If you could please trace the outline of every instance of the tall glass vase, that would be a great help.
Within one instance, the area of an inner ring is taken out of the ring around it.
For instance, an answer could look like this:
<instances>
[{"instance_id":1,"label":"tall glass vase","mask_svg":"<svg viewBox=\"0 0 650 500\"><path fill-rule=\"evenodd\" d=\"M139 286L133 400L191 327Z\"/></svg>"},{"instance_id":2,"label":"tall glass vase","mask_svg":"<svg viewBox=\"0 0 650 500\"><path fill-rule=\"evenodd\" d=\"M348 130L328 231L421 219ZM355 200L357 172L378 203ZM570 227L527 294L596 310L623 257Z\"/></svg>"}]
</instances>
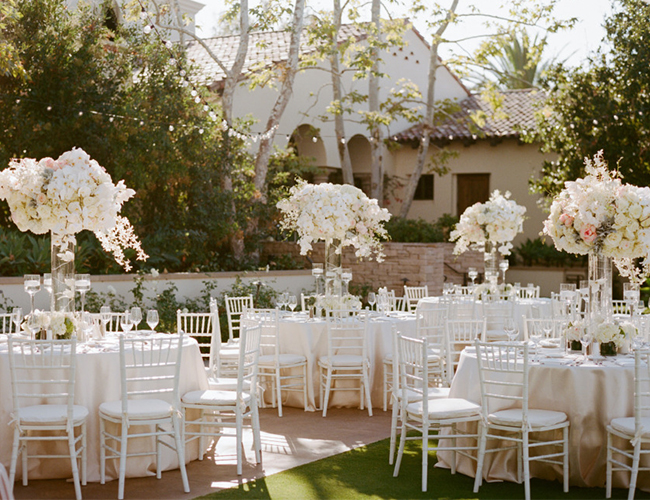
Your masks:
<instances>
[{"instance_id":1,"label":"tall glass vase","mask_svg":"<svg viewBox=\"0 0 650 500\"><path fill-rule=\"evenodd\" d=\"M486 241L483 247L484 255L484 268L485 282L495 287L498 285L499 265L500 255L496 244Z\"/></svg>"},{"instance_id":2,"label":"tall glass vase","mask_svg":"<svg viewBox=\"0 0 650 500\"><path fill-rule=\"evenodd\" d=\"M74 261L75 251L75 237L51 233L51 266L52 282L51 305L51 311L64 312L74 312L75 308L75 265Z\"/></svg>"},{"instance_id":3,"label":"tall glass vase","mask_svg":"<svg viewBox=\"0 0 650 500\"><path fill-rule=\"evenodd\" d=\"M604 321L611 320L613 314L612 303L612 287L613 283L612 274L612 258L595 253L589 253L588 258L588 275L589 289L587 309L588 323L592 335L597 325Z\"/></svg>"},{"instance_id":4,"label":"tall glass vase","mask_svg":"<svg viewBox=\"0 0 650 500\"><path fill-rule=\"evenodd\" d=\"M325 290L325 295L335 296L340 297L342 289L341 273L342 267L342 254L341 241L337 239L332 240L327 240L325 244L325 281L326 285Z\"/></svg>"}]
</instances>

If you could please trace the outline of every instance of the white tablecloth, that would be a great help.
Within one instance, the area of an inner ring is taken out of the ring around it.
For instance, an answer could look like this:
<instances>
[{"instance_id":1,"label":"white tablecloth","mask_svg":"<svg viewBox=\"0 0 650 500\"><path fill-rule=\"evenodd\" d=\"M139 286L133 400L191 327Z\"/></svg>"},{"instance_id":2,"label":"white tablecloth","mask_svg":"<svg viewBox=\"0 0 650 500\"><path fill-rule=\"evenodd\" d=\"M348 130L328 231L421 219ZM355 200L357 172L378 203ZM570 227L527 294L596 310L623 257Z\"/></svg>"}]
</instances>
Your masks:
<instances>
[{"instance_id":1,"label":"white tablecloth","mask_svg":"<svg viewBox=\"0 0 650 500\"><path fill-rule=\"evenodd\" d=\"M75 403L87 407L90 413L87 422L88 470L87 481L99 481L99 425L98 408L101 402L119 400L121 395L119 349L117 341L95 347L85 344L78 344L75 393ZM11 445L13 441L13 426L9 425L13 406L10 371L6 341L0 344L0 461L9 470L11 459ZM208 388L207 378L197 342L191 338L185 338L183 349L179 390L180 395L188 391ZM70 462L69 459L29 459L29 478L34 479L71 477ZM155 455L150 456L129 458L127 466L127 477L141 477L155 475ZM178 469L176 453L166 447L162 447L163 470ZM150 440L139 439L129 442L129 451L134 451L140 447L154 450ZM107 479L117 479L118 460L109 460L107 464ZM198 450L196 446L189 446L186 451L186 458L192 460L198 458ZM17 478L22 477L21 459L18 459ZM68 452L65 444L62 453Z\"/></svg>"},{"instance_id":2,"label":"white tablecloth","mask_svg":"<svg viewBox=\"0 0 650 500\"><path fill-rule=\"evenodd\" d=\"M613 418L633 416L634 369L631 357L618 357L600 366L590 363L580 366L549 364L555 362L542 359L546 364L532 364L530 370L529 387L530 407L566 412L570 420L570 484L576 486L605 487L606 447L606 427ZM450 397L462 397L481 404L478 367L475 355L463 351L457 373L452 383ZM516 481L516 452L509 451L486 454L484 472L488 480ZM531 476L545 479L562 481L562 467L531 463ZM458 469L461 473L475 477L475 461L463 458L457 461ZM615 473L613 486L627 488L629 483L629 473ZM650 477L646 474L639 474L638 487L650 490ZM450 453L438 453L441 466L449 466Z\"/></svg>"},{"instance_id":3,"label":"white tablecloth","mask_svg":"<svg viewBox=\"0 0 650 500\"><path fill-rule=\"evenodd\" d=\"M327 332L325 320L319 319L309 319L303 316L296 314L282 317L280 321L280 352L284 353L304 355L307 359L308 385L308 410L312 411L320 407L318 362L319 356L327 356ZM415 318L413 314L395 312L391 317L373 315L369 321L369 343L371 398L374 407L380 407L383 403L382 383L383 379L383 360L386 355L392 352L392 341L391 334L393 324L402 334L415 336ZM358 407L359 399L357 393L336 391L331 394L330 407ZM294 392L288 394L285 405L303 407L302 394Z\"/></svg>"}]
</instances>

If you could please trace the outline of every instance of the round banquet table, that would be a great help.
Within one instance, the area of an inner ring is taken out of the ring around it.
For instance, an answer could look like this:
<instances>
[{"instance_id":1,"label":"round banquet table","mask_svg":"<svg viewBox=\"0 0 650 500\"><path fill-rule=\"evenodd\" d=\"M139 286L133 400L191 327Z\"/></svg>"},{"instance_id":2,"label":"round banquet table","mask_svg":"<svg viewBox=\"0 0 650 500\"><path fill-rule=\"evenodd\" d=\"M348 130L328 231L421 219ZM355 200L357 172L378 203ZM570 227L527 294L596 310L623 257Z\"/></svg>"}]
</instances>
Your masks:
<instances>
[{"instance_id":1,"label":"round banquet table","mask_svg":"<svg viewBox=\"0 0 650 500\"><path fill-rule=\"evenodd\" d=\"M541 348L540 363L530 363L529 382L529 407L566 412L570 421L569 436L569 461L570 484L582 487L604 487L606 476L606 427L613 418L634 416L634 357L618 355L612 359L599 358L602 364L596 364L591 360L582 365L575 365L582 359L582 355L568 354L563 359L544 357L545 348ZM481 400L478 367L474 347L463 350L457 372L451 386L450 397L466 398L481 405ZM516 482L517 461L515 450L485 454L484 477L487 481L502 480ZM531 462L531 477L562 481L561 466ZM475 477L476 462L458 455L457 466L461 473ZM629 484L629 472L613 474L613 487L627 488ZM650 476L640 473L636 486L650 491ZM451 453L441 452L438 456L440 466L449 468ZM493 406L490 411L501 409ZM494 441L487 446L495 446ZM647 456L642 456L642 464Z\"/></svg>"},{"instance_id":2,"label":"round banquet table","mask_svg":"<svg viewBox=\"0 0 650 500\"><path fill-rule=\"evenodd\" d=\"M87 421L87 480L93 482L99 482L99 423L98 406L105 401L119 400L121 396L119 346L117 337L112 336L101 342L79 343L77 347L77 358L75 392L75 404L86 406L90 412ZM9 470L11 459L11 444L13 440L13 427L10 423L13 404L7 345L6 341L0 344L0 462ZM185 337L183 345L179 386L179 394L194 390L208 389L207 377L197 342L193 338ZM71 477L70 460L62 457L61 459L29 459L29 479L64 478ZM128 458L126 477L155 476L155 455ZM163 470L177 469L179 466L176 453L163 445L161 455ZM137 439L129 442L129 452L134 452L154 449L151 439ZM107 479L116 479L118 475L119 460L108 460L106 468ZM186 460L198 459L198 447L189 445L186 450ZM17 466L17 478L22 477L22 466L19 458ZM67 444L60 443L63 447L61 453L67 453ZM38 446L53 446L50 444L38 444Z\"/></svg>"},{"instance_id":3,"label":"round banquet table","mask_svg":"<svg viewBox=\"0 0 650 500\"><path fill-rule=\"evenodd\" d=\"M310 318L301 313L285 314L280 319L280 353L304 355L307 360L308 411L314 411L320 407L319 394L319 381L318 358L327 355L327 331L325 319ZM371 399L375 408L383 404L383 359L388 354L392 354L392 332L393 326L402 334L414 336L416 328L415 314L394 311L388 316L370 312L368 349L370 362ZM333 391L330 398L330 407L359 407L358 392ZM287 392L283 404L296 407L303 407L302 392Z\"/></svg>"}]
</instances>

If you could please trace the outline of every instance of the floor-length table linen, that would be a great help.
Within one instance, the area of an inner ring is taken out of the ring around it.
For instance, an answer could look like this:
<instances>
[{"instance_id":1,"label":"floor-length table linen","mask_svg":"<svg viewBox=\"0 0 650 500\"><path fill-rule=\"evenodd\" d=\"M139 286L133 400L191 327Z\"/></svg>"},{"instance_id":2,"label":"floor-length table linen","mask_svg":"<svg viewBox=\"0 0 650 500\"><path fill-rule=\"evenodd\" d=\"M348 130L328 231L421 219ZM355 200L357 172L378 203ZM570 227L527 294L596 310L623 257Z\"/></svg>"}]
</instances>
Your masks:
<instances>
[{"instance_id":1,"label":"floor-length table linen","mask_svg":"<svg viewBox=\"0 0 650 500\"><path fill-rule=\"evenodd\" d=\"M541 358L542 364L531 364L529 375L529 407L565 412L571 423L569 430L570 450L570 485L584 487L605 487L606 447L606 427L613 418L633 416L634 400L634 373L633 358L619 356L599 366L590 361L586 365L562 364L557 360ZM481 403L478 367L475 353L470 348L462 353L458 370L451 386L450 397L458 397ZM516 481L516 454L514 449L506 452L488 453L485 458L484 477L489 481L499 480ZM531 467L531 477L562 481L562 467L532 462ZM458 472L475 477L476 462L460 456L457 462ZM625 488L629 486L629 473L614 473L614 487ZM650 491L650 475L641 473L636 486ZM451 456L447 453L439 453L439 466L449 467ZM581 355L576 355L574 363L578 361Z\"/></svg>"},{"instance_id":2,"label":"floor-length table linen","mask_svg":"<svg viewBox=\"0 0 650 500\"><path fill-rule=\"evenodd\" d=\"M88 482L99 482L99 456L100 458L98 408L102 402L119 400L121 396L119 346L116 337L112 337L113 341L102 343L78 343L75 392L75 404L85 406L90 412L87 422ZM0 342L0 461L9 470L13 437L13 425L10 425L13 405L7 346L7 342ZM180 397L185 392L208 388L207 377L197 342L187 336L184 340L179 387ZM64 459L29 459L29 479L63 478L71 477L70 460ZM155 475L155 455L148 456L128 458L127 477L141 477ZM175 451L163 446L161 454L163 470L177 469L179 465ZM128 441L129 452L140 450L154 450L152 440L136 439ZM116 479L118 475L119 460L108 460L106 470L107 480ZM186 449L186 460L198 459L198 447L189 445ZM22 466L19 458L16 478L22 478ZM133 433L138 430L136 426L132 426ZM44 443L45 448L52 445Z\"/></svg>"},{"instance_id":3,"label":"floor-length table linen","mask_svg":"<svg viewBox=\"0 0 650 500\"><path fill-rule=\"evenodd\" d=\"M313 411L320 408L318 358L327 355L327 329L325 320L320 318L310 318L301 314L288 314L280 317L280 353L297 354L307 357L308 411ZM404 335L415 336L415 315L402 312L393 312L388 316L371 311L369 322L369 344L371 399L375 407L383 405L383 360L386 355L392 353L392 336L393 326ZM357 392L332 391L329 407L359 407L359 398ZM297 407L303 407L302 394L298 392L287 393L284 405ZM348 381L353 385L359 382ZM270 397L267 393L266 399L270 401ZM346 381L336 381L341 384ZM270 393L270 389L264 392Z\"/></svg>"}]
</instances>

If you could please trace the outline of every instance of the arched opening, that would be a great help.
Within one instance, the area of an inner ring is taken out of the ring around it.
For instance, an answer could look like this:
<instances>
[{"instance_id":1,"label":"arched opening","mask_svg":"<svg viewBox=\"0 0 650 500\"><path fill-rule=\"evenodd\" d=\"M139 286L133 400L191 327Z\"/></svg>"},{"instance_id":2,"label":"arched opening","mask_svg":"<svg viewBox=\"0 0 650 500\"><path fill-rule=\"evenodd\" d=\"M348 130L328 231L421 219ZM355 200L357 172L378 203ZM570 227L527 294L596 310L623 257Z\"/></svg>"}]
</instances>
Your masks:
<instances>
[{"instance_id":1,"label":"arched opening","mask_svg":"<svg viewBox=\"0 0 650 500\"><path fill-rule=\"evenodd\" d=\"M305 124L296 128L289 141L289 146L294 148L298 156L307 157L311 159L313 167L325 167L327 164L327 157L325 148L318 129L310 125Z\"/></svg>"},{"instance_id":2,"label":"arched opening","mask_svg":"<svg viewBox=\"0 0 650 500\"><path fill-rule=\"evenodd\" d=\"M367 138L362 135L358 134L349 139L348 148L352 167L355 186L362 190L368 195L371 190L371 152L370 143Z\"/></svg>"}]
</instances>

